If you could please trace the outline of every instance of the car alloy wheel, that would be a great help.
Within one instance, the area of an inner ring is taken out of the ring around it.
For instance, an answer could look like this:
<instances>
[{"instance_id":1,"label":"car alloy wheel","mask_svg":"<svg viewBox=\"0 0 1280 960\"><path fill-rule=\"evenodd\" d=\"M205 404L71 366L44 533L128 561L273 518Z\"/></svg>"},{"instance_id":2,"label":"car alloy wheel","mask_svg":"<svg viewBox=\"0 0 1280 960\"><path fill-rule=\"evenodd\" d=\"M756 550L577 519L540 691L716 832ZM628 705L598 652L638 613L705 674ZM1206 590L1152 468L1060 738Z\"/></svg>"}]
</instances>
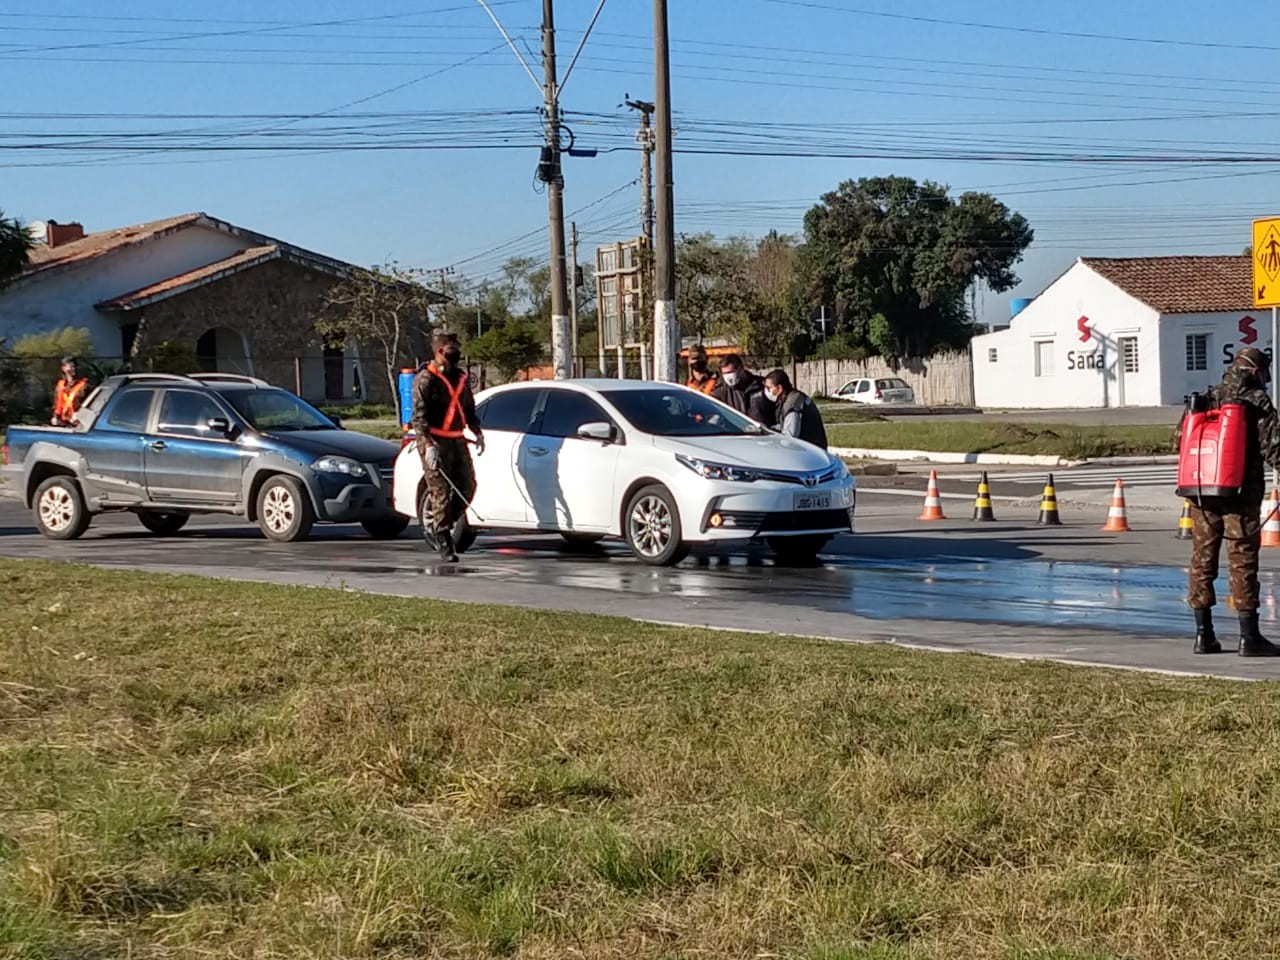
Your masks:
<instances>
[{"instance_id":1,"label":"car alloy wheel","mask_svg":"<svg viewBox=\"0 0 1280 960\"><path fill-rule=\"evenodd\" d=\"M288 488L282 485L274 485L263 499L262 510L262 521L273 533L284 535L293 524L297 511L297 505L292 493Z\"/></svg>"},{"instance_id":2,"label":"car alloy wheel","mask_svg":"<svg viewBox=\"0 0 1280 960\"><path fill-rule=\"evenodd\" d=\"M71 528L75 520L78 507L68 490L61 486L53 486L46 489L42 494L39 501L39 509L42 522L47 529L54 533L62 533Z\"/></svg>"},{"instance_id":3,"label":"car alloy wheel","mask_svg":"<svg viewBox=\"0 0 1280 960\"><path fill-rule=\"evenodd\" d=\"M670 543L673 529L672 516L667 504L660 497L651 494L640 499L633 506L629 520L631 541L642 555L649 558L657 557L665 551Z\"/></svg>"}]
</instances>

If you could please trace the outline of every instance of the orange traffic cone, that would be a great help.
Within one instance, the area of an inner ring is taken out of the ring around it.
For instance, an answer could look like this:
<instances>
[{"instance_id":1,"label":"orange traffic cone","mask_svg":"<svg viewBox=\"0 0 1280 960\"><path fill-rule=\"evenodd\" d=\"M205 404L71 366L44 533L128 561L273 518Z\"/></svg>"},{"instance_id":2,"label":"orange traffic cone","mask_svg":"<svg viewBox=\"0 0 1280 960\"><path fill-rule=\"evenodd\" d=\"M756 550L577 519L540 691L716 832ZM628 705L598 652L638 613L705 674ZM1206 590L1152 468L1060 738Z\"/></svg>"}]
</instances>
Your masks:
<instances>
[{"instance_id":1,"label":"orange traffic cone","mask_svg":"<svg viewBox=\"0 0 1280 960\"><path fill-rule=\"evenodd\" d=\"M1125 501L1123 480L1118 478L1113 493L1112 504L1109 511L1106 523L1102 528L1103 532L1131 532L1128 524Z\"/></svg>"},{"instance_id":2,"label":"orange traffic cone","mask_svg":"<svg viewBox=\"0 0 1280 960\"><path fill-rule=\"evenodd\" d=\"M1262 508L1262 525L1261 546L1266 547L1280 547L1280 489L1273 489L1270 500L1264 500Z\"/></svg>"},{"instance_id":3,"label":"orange traffic cone","mask_svg":"<svg viewBox=\"0 0 1280 960\"><path fill-rule=\"evenodd\" d=\"M925 521L944 520L946 518L943 512L938 486L936 470L931 470L923 511L919 519Z\"/></svg>"},{"instance_id":4,"label":"orange traffic cone","mask_svg":"<svg viewBox=\"0 0 1280 960\"><path fill-rule=\"evenodd\" d=\"M1184 500L1184 502L1179 520L1178 527L1175 539L1182 540L1188 540L1193 539L1193 523L1191 515L1191 506L1189 501Z\"/></svg>"}]
</instances>

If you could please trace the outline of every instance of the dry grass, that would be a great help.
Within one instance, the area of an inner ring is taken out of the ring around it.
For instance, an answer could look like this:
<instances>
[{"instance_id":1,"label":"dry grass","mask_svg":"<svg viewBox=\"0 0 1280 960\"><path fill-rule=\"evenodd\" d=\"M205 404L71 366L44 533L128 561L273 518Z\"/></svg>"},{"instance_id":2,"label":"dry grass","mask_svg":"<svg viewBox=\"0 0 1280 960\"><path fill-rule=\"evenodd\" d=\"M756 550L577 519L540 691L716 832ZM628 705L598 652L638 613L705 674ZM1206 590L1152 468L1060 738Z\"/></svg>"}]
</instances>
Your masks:
<instances>
[{"instance_id":1,"label":"dry grass","mask_svg":"<svg viewBox=\"0 0 1280 960\"><path fill-rule=\"evenodd\" d=\"M0 956L30 958L393 958L514 956L528 958L786 957L822 960L1194 958L1269 957L1279 942L1280 696L1273 685L1232 685L634 625L623 621L2 562L0 590L7 599L0 672Z\"/></svg>"}]
</instances>

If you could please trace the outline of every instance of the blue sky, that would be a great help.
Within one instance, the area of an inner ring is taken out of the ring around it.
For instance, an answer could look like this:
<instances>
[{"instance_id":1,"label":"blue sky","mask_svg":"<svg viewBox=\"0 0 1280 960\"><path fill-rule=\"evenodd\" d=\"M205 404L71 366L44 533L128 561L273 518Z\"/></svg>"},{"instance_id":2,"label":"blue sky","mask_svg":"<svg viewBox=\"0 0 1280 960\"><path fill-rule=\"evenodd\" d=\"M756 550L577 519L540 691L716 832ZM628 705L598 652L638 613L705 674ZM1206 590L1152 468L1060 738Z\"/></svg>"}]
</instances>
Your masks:
<instances>
[{"instance_id":1,"label":"blue sky","mask_svg":"<svg viewBox=\"0 0 1280 960\"><path fill-rule=\"evenodd\" d=\"M677 230L759 234L770 228L799 234L804 209L843 179L896 173L991 191L1028 217L1038 236L1022 266L1019 292L982 298L979 311L989 320L1007 316L1009 296L1034 294L1079 255L1238 252L1249 240L1249 219L1278 211L1276 163L1226 163L1224 159L1280 156L1274 47L1252 18L1224 15L1224 6L1190 2L1037 4L992 0L670 0L677 147L829 154L821 156L676 155ZM470 276L492 275L509 253L546 257L546 200L531 184L538 142L537 91L476 0L293 0L271 4L234 0L201 7L148 0L10 0L0 14L0 86L16 93L0 113L0 208L27 219L79 220L94 231L197 209L353 262L455 267ZM566 210L579 212L585 248L638 232L638 155L629 145L624 95L652 99L651 8L645 0L608 0L561 102L580 146L599 147L599 157L566 160ZM494 9L538 70L540 0L496 0ZM558 0L560 69L565 69L597 0ZM400 149L408 143L458 149Z\"/></svg>"}]
</instances>

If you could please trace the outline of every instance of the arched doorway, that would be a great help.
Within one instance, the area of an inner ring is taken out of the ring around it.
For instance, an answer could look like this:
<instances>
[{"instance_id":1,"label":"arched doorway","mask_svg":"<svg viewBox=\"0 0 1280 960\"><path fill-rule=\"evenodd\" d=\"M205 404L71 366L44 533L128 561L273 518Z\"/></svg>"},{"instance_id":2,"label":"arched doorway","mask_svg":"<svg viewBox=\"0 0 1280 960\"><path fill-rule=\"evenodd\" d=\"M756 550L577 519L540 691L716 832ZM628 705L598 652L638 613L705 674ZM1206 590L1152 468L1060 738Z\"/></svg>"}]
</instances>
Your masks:
<instances>
[{"instance_id":1,"label":"arched doorway","mask_svg":"<svg viewBox=\"0 0 1280 960\"><path fill-rule=\"evenodd\" d=\"M253 364L247 340L241 332L227 327L217 327L207 330L196 342L196 355L199 368L202 372L223 372L253 376Z\"/></svg>"}]
</instances>

